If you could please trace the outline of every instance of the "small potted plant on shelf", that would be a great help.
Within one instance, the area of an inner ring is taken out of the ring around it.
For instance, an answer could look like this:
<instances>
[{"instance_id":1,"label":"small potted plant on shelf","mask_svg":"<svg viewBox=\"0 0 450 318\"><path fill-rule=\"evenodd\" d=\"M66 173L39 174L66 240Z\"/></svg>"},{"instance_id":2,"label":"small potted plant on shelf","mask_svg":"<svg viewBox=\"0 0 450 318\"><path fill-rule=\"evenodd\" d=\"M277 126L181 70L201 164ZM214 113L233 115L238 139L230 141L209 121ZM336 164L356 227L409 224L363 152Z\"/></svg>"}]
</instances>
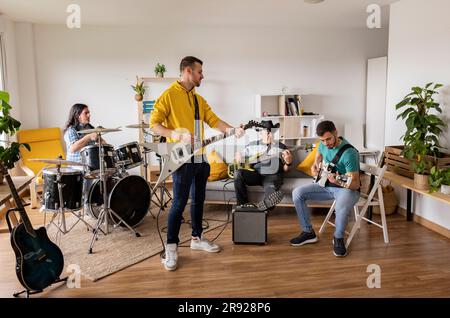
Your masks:
<instances>
[{"instance_id":1,"label":"small potted plant on shelf","mask_svg":"<svg viewBox=\"0 0 450 318\"><path fill-rule=\"evenodd\" d=\"M12 136L19 130L21 123L9 115L9 113L12 108L9 104L9 93L0 90L0 134L3 134L3 136ZM8 140L3 140L4 145L0 145L0 164L4 166L6 169L10 169L14 167L14 163L20 159L20 152L19 150L21 146L25 147L26 149L30 150L30 146L25 143L11 142ZM0 172L0 183L3 183L4 176Z\"/></svg>"},{"instance_id":2,"label":"small potted plant on shelf","mask_svg":"<svg viewBox=\"0 0 450 318\"><path fill-rule=\"evenodd\" d=\"M443 170L443 178L441 186L441 193L448 195L450 195L450 168Z\"/></svg>"},{"instance_id":3,"label":"small potted plant on shelf","mask_svg":"<svg viewBox=\"0 0 450 318\"><path fill-rule=\"evenodd\" d=\"M428 181L428 177L422 177L428 173L430 167L435 164L437 158L441 156L439 149L442 149L439 142L439 136L446 125L438 115L443 112L439 104L434 101L433 95L438 94L437 89L443 86L442 84L427 83L425 87L412 87L410 93L406 95L402 101L395 106L397 110L408 106L396 117L405 120L406 126L406 131L403 137L404 147L401 153L406 158L411 160L412 167L415 173L414 179L424 179L416 182L422 184Z\"/></svg>"},{"instance_id":4,"label":"small potted plant on shelf","mask_svg":"<svg viewBox=\"0 0 450 318\"><path fill-rule=\"evenodd\" d=\"M136 94L135 95L135 100L138 101L138 102L143 100L143 96L145 93L144 82L142 81L140 82L138 77L136 77L137 81L136 80L136 85L131 85L131 86Z\"/></svg>"},{"instance_id":5,"label":"small potted plant on shelf","mask_svg":"<svg viewBox=\"0 0 450 318\"><path fill-rule=\"evenodd\" d=\"M163 78L164 76L165 71L166 73L166 68L164 64L157 63L154 69L155 75L157 77Z\"/></svg>"}]
</instances>

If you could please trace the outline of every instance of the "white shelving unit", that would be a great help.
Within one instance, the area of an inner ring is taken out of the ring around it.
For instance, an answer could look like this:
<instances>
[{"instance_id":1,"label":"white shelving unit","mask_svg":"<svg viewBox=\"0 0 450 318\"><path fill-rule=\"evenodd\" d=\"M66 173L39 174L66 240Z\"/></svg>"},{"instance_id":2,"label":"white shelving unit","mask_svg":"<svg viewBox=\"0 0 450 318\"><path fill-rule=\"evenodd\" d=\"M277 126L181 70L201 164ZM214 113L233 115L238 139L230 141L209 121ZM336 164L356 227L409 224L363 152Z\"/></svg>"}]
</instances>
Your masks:
<instances>
[{"instance_id":1,"label":"white shelving unit","mask_svg":"<svg viewBox=\"0 0 450 318\"><path fill-rule=\"evenodd\" d=\"M317 137L315 133L317 124L325 119L323 115L301 115L303 107L305 112L313 112L312 106L308 105L304 106L301 102L301 95L256 95L254 106L256 120L271 120L275 123L280 123L280 128L276 134L275 137L284 143L289 144L300 145L311 142L317 139ZM287 113L286 101L289 101L289 97L291 101L295 100L294 106L291 113L300 113L293 115Z\"/></svg>"}]
</instances>

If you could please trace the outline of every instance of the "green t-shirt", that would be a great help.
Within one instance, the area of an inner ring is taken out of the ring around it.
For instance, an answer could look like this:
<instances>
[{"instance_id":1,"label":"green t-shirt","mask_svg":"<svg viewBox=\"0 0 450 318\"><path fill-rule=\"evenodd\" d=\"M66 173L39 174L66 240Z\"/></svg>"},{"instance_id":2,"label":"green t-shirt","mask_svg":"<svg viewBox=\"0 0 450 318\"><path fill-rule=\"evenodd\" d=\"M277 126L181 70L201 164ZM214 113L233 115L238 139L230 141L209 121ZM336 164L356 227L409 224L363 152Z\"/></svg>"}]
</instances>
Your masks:
<instances>
[{"instance_id":1,"label":"green t-shirt","mask_svg":"<svg viewBox=\"0 0 450 318\"><path fill-rule=\"evenodd\" d=\"M357 172L360 170L359 155L355 148L349 148L344 151L336 165L337 170L339 174L343 174L351 172ZM326 163L330 163L334 158L337 153L342 146L349 143L344 137L339 146L335 148L328 149L321 141L319 145L318 151L323 157L323 161Z\"/></svg>"}]
</instances>

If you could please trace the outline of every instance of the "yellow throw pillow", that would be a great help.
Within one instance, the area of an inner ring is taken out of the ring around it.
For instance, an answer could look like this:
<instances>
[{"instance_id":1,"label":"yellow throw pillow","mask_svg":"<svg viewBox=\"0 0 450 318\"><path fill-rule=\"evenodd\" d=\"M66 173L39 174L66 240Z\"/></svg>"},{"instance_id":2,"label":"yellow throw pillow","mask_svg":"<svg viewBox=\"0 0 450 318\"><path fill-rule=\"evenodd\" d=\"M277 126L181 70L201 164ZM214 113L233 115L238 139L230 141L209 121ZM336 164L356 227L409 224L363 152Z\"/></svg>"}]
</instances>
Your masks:
<instances>
[{"instance_id":1,"label":"yellow throw pillow","mask_svg":"<svg viewBox=\"0 0 450 318\"><path fill-rule=\"evenodd\" d=\"M228 178L228 165L227 165L216 151L217 150L213 150L208 154L207 158L211 168L210 170L210 174L208 178L208 181L215 181Z\"/></svg>"},{"instance_id":2,"label":"yellow throw pillow","mask_svg":"<svg viewBox=\"0 0 450 318\"><path fill-rule=\"evenodd\" d=\"M308 175L312 176L311 169L311 168L314 163L318 149L318 143L316 143L314 148L306 157L302 162L297 165L297 169L307 174Z\"/></svg>"}]
</instances>

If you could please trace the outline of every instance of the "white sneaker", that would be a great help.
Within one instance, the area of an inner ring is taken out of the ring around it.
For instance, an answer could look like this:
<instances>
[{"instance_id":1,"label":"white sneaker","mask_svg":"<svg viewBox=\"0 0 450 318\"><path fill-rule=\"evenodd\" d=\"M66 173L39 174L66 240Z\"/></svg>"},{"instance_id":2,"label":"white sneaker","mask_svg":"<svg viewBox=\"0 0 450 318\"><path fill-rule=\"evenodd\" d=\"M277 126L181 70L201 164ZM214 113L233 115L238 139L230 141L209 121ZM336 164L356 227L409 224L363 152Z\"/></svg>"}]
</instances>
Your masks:
<instances>
[{"instance_id":1,"label":"white sneaker","mask_svg":"<svg viewBox=\"0 0 450 318\"><path fill-rule=\"evenodd\" d=\"M199 238L197 237L193 237L190 244L190 248L194 250L201 250L209 252L218 252L220 251L220 247L216 244L203 237Z\"/></svg>"},{"instance_id":2,"label":"white sneaker","mask_svg":"<svg viewBox=\"0 0 450 318\"><path fill-rule=\"evenodd\" d=\"M170 244L166 244L165 253L165 258L162 259L162 263L163 263L166 270L172 271L176 269L177 267L178 254L177 251L178 246L175 242Z\"/></svg>"}]
</instances>

